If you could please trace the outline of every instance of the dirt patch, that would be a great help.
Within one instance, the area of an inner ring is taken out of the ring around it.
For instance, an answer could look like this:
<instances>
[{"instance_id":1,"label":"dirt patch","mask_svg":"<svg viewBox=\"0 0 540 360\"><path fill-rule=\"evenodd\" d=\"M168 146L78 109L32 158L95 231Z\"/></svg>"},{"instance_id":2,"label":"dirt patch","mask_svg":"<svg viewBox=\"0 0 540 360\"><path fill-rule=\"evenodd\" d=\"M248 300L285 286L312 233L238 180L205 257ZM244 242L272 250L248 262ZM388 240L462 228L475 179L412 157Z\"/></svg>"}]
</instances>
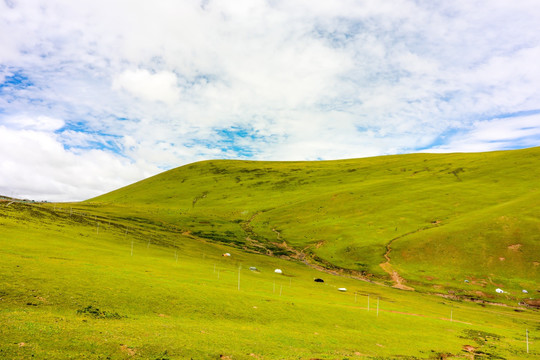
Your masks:
<instances>
[{"instance_id":1,"label":"dirt patch","mask_svg":"<svg viewBox=\"0 0 540 360\"><path fill-rule=\"evenodd\" d=\"M283 249L288 249L288 246L285 240L281 243L275 243L278 248Z\"/></svg>"},{"instance_id":2,"label":"dirt patch","mask_svg":"<svg viewBox=\"0 0 540 360\"><path fill-rule=\"evenodd\" d=\"M528 299L524 300L524 303L529 306L532 307L536 308L540 308L540 299Z\"/></svg>"},{"instance_id":3,"label":"dirt patch","mask_svg":"<svg viewBox=\"0 0 540 360\"><path fill-rule=\"evenodd\" d=\"M128 345L121 344L120 346L120 350L124 353L128 354L129 356L133 356L137 353L136 352L133 348L126 346Z\"/></svg>"},{"instance_id":4,"label":"dirt patch","mask_svg":"<svg viewBox=\"0 0 540 360\"><path fill-rule=\"evenodd\" d=\"M355 357L356 356L360 356L364 357L371 356L369 355L358 352L354 352Z\"/></svg>"},{"instance_id":5,"label":"dirt patch","mask_svg":"<svg viewBox=\"0 0 540 360\"><path fill-rule=\"evenodd\" d=\"M474 277L470 277L469 280L470 280L470 284L478 286L485 287L487 286L488 282L486 279L476 278Z\"/></svg>"},{"instance_id":6,"label":"dirt patch","mask_svg":"<svg viewBox=\"0 0 540 360\"><path fill-rule=\"evenodd\" d=\"M322 246L327 242L323 240L318 242L317 243L315 246L317 250L318 249L322 247Z\"/></svg>"},{"instance_id":7,"label":"dirt patch","mask_svg":"<svg viewBox=\"0 0 540 360\"><path fill-rule=\"evenodd\" d=\"M474 352L476 351L476 347L469 345L463 345L463 347L462 347L464 351L470 352Z\"/></svg>"},{"instance_id":8,"label":"dirt patch","mask_svg":"<svg viewBox=\"0 0 540 360\"><path fill-rule=\"evenodd\" d=\"M379 264L382 269L390 275L394 283L393 287L398 289L410 291L414 291L414 288L411 287L406 285L405 284L406 281L399 275L397 271L394 270L388 259L386 263Z\"/></svg>"},{"instance_id":9,"label":"dirt patch","mask_svg":"<svg viewBox=\"0 0 540 360\"><path fill-rule=\"evenodd\" d=\"M516 244L508 246L508 249L513 251L518 252L519 250L522 246L522 244Z\"/></svg>"}]
</instances>

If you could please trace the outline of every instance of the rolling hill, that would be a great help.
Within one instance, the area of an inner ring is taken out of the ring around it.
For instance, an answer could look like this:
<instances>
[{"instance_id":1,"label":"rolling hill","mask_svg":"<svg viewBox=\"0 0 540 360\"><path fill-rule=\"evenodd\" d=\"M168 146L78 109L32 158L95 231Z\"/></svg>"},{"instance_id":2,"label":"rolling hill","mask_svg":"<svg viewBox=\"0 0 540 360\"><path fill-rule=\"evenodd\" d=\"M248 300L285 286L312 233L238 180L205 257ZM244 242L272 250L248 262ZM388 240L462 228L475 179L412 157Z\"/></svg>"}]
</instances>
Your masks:
<instances>
[{"instance_id":1,"label":"rolling hill","mask_svg":"<svg viewBox=\"0 0 540 360\"><path fill-rule=\"evenodd\" d=\"M176 227L182 232L197 237L230 244L253 251L298 259L317 265L373 280L399 281L407 286L428 291L450 288L481 297L499 287L516 290L535 287L540 277L540 191L540 147L521 150L463 154L415 154L332 161L306 162L264 162L219 160L200 162L180 167L88 201L92 206L107 206L111 212L146 219ZM465 280L469 280L468 291L463 285Z\"/></svg>"},{"instance_id":2,"label":"rolling hill","mask_svg":"<svg viewBox=\"0 0 540 360\"><path fill-rule=\"evenodd\" d=\"M17 359L420 359L526 359L540 356L539 310L529 305L538 303L539 211L538 172L540 148L522 150L477 154L418 154L322 162L276 162L206 161L177 168L88 201L76 203L35 203L0 197L0 358ZM500 286L505 293L494 292Z\"/></svg>"}]
</instances>

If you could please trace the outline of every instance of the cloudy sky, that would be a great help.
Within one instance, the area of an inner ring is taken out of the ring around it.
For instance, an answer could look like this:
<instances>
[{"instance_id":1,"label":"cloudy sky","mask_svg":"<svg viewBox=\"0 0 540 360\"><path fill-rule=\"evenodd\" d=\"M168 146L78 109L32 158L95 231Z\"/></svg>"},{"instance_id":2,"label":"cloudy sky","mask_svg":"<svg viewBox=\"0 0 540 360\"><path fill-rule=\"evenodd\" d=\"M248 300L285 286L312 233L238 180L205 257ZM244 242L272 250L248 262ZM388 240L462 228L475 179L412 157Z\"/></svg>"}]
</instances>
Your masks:
<instances>
[{"instance_id":1,"label":"cloudy sky","mask_svg":"<svg viewBox=\"0 0 540 360\"><path fill-rule=\"evenodd\" d=\"M416 152L485 151L540 146L540 3L536 0L331 0L205 0L201 1L181 0L0 0L0 194L42 200L62 201L86 199L174 167L204 159L317 160Z\"/></svg>"}]
</instances>

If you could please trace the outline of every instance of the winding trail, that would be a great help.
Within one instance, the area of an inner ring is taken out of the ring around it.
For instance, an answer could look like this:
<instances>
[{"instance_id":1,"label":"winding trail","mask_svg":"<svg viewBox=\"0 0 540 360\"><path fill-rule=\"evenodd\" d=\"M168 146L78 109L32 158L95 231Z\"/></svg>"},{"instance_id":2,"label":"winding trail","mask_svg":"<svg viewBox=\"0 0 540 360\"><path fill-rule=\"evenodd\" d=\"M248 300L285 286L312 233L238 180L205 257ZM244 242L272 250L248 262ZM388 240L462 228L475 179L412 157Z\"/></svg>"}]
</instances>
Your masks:
<instances>
[{"instance_id":1,"label":"winding trail","mask_svg":"<svg viewBox=\"0 0 540 360\"><path fill-rule=\"evenodd\" d=\"M400 239L406 236L420 232L440 225L440 221L433 221L431 226L426 226L410 232L401 235L392 239L387 243L386 248L386 252L384 255L386 262L379 264L382 269L390 275L394 283L393 287L404 290L413 291L416 289L406 285L405 286L406 280L402 278L396 270L395 270L390 262L390 254L392 250L391 246L395 241Z\"/></svg>"},{"instance_id":2,"label":"winding trail","mask_svg":"<svg viewBox=\"0 0 540 360\"><path fill-rule=\"evenodd\" d=\"M398 289L410 291L414 291L415 289L409 286L405 285L405 281L393 267L390 261L390 257L389 255L392 250L391 245L394 241L404 236L404 235L397 238L392 239L386 246L386 252L384 255L386 262L379 264L382 269L390 275L394 283L393 287Z\"/></svg>"}]
</instances>

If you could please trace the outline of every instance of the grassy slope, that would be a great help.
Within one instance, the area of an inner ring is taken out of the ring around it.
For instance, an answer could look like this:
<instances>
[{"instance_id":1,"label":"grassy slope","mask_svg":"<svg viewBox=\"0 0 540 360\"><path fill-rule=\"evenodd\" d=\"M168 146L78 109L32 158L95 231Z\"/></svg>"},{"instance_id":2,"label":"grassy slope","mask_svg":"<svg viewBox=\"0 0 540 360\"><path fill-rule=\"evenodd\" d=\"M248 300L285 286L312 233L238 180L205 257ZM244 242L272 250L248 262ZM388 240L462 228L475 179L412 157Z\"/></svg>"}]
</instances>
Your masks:
<instances>
[{"instance_id":1,"label":"grassy slope","mask_svg":"<svg viewBox=\"0 0 540 360\"><path fill-rule=\"evenodd\" d=\"M119 215L118 207L86 208L86 214L67 205L0 203L0 358L19 359L35 358L40 359L218 359L221 353L232 359L323 359L405 358L470 358L463 345L475 346L477 353L490 358L520 359L540 356L540 331L538 311L528 310L517 312L510 308L452 301L415 292L407 292L346 278L322 274L301 264L272 257L248 253L219 244L206 242L178 233L174 228L157 226L156 221ZM523 329L530 329L531 353L526 354ZM313 283L312 278L322 276L327 280L324 284ZM278 267L284 270L285 276L275 275L272 270ZM162 210L151 214L157 218L169 212ZM96 315L87 310L89 306L101 310ZM336 291L336 287L348 287L346 294ZM249 266L258 266L260 273L247 270ZM220 256L225 250L232 254L231 259ZM238 291L238 270L240 266L241 287ZM379 317L376 312L377 297L380 301ZM371 311L367 311L369 293Z\"/></svg>"},{"instance_id":2,"label":"grassy slope","mask_svg":"<svg viewBox=\"0 0 540 360\"><path fill-rule=\"evenodd\" d=\"M380 277L388 277L379 265L383 262L387 244L392 243L391 262L404 278L416 287L434 290L442 286L470 294L491 294L496 286L503 286L517 296L522 287L530 288L536 286L539 278L540 246L540 207L538 183L540 176L540 147L522 150L471 154L416 154L321 162L274 162L210 161L197 163L178 168L91 200L90 204L100 207L106 206L110 216L127 214L160 224L166 223L197 236L257 249L257 245L249 237L276 254L286 253L285 245L296 248L328 266L333 265ZM464 288L463 282L465 278L476 279ZM520 244L518 251L509 250L508 246Z\"/></svg>"}]
</instances>

